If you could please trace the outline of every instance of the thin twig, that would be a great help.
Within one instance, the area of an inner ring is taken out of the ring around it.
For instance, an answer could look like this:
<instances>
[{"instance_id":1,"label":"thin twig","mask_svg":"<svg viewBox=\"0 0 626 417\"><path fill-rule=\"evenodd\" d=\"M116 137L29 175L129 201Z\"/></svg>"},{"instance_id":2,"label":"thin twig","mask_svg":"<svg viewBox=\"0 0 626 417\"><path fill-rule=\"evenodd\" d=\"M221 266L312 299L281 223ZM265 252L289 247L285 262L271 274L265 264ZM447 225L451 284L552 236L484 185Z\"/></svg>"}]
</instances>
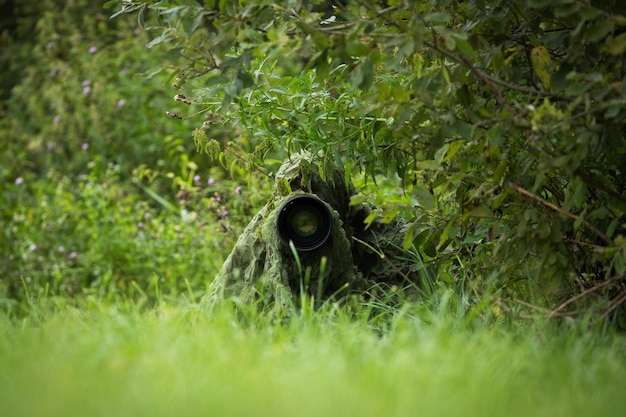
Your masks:
<instances>
[{"instance_id":1,"label":"thin twig","mask_svg":"<svg viewBox=\"0 0 626 417\"><path fill-rule=\"evenodd\" d=\"M520 305L530 309L547 315L548 318L569 318L578 316L584 314L588 312L587 310L579 310L568 312L561 312L550 315L552 311L550 309L534 305L534 304L521 300L517 299L503 299L499 299L502 302L506 301L513 302Z\"/></svg>"},{"instance_id":2,"label":"thin twig","mask_svg":"<svg viewBox=\"0 0 626 417\"><path fill-rule=\"evenodd\" d=\"M515 85L504 81L497 78L484 73L485 77L487 77L493 83L514 91L520 92L528 95L541 97L545 97L550 98L557 101L572 101L576 98L575 96L563 95L558 94Z\"/></svg>"},{"instance_id":3,"label":"thin twig","mask_svg":"<svg viewBox=\"0 0 626 417\"><path fill-rule=\"evenodd\" d=\"M612 299L611 304L609 308L600 316L600 320L603 320L607 318L612 312L618 308L623 304L626 302L626 290L625 290L617 297L613 300Z\"/></svg>"},{"instance_id":4,"label":"thin twig","mask_svg":"<svg viewBox=\"0 0 626 417\"><path fill-rule=\"evenodd\" d=\"M563 239L564 242L572 243L581 246L585 246L591 248L595 250L601 250L605 248L603 246L587 242L580 241L575 239L567 238Z\"/></svg>"},{"instance_id":5,"label":"thin twig","mask_svg":"<svg viewBox=\"0 0 626 417\"><path fill-rule=\"evenodd\" d=\"M563 209L527 190L522 187L515 184L509 181L509 187L512 188L521 194L534 200L553 210L570 218L576 221L580 221L584 226L593 232L599 237L608 245L612 245L612 240L604 233L587 221L574 214Z\"/></svg>"},{"instance_id":6,"label":"thin twig","mask_svg":"<svg viewBox=\"0 0 626 417\"><path fill-rule=\"evenodd\" d=\"M381 260L382 260L386 263L407 282L412 282L405 273L404 273L392 262L389 259L380 248L378 250L368 243L352 235L353 240L363 245L372 251L379 256Z\"/></svg>"},{"instance_id":7,"label":"thin twig","mask_svg":"<svg viewBox=\"0 0 626 417\"><path fill-rule=\"evenodd\" d=\"M616 281L623 278L623 276L615 275L617 276L611 277L611 278L583 291L575 296L571 297L556 308L550 313L548 317L550 318L554 317L557 313L572 303L577 301L590 294L610 285Z\"/></svg>"},{"instance_id":8,"label":"thin twig","mask_svg":"<svg viewBox=\"0 0 626 417\"><path fill-rule=\"evenodd\" d=\"M594 178L578 169L573 172L586 182L591 185L622 201L622 202L626 202L626 197L615 190L600 182Z\"/></svg>"}]
</instances>

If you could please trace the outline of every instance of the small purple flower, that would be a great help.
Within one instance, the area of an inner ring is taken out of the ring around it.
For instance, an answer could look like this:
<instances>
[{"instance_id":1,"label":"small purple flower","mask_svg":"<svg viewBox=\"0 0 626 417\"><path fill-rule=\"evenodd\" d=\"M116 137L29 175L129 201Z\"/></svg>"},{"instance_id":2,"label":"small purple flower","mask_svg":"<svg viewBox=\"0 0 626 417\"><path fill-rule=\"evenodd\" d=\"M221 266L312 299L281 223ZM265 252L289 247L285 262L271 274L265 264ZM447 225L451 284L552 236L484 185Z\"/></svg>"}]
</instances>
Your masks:
<instances>
[{"instance_id":1,"label":"small purple flower","mask_svg":"<svg viewBox=\"0 0 626 417\"><path fill-rule=\"evenodd\" d=\"M64 253L65 251L65 250L64 246L59 246L58 250L60 253Z\"/></svg>"},{"instance_id":2,"label":"small purple flower","mask_svg":"<svg viewBox=\"0 0 626 417\"><path fill-rule=\"evenodd\" d=\"M221 214L222 214L222 217L227 217L229 216L229 212L225 209L224 209Z\"/></svg>"},{"instance_id":3,"label":"small purple flower","mask_svg":"<svg viewBox=\"0 0 626 417\"><path fill-rule=\"evenodd\" d=\"M15 185L19 185L23 184L23 180L24 181L22 177L17 177L15 180Z\"/></svg>"},{"instance_id":4,"label":"small purple flower","mask_svg":"<svg viewBox=\"0 0 626 417\"><path fill-rule=\"evenodd\" d=\"M48 152L52 152L54 148L54 145L52 143L48 143L50 144L47 144L47 150Z\"/></svg>"},{"instance_id":5,"label":"small purple flower","mask_svg":"<svg viewBox=\"0 0 626 417\"><path fill-rule=\"evenodd\" d=\"M207 182L208 185L211 186L215 184L215 179L213 178L209 178Z\"/></svg>"},{"instance_id":6,"label":"small purple flower","mask_svg":"<svg viewBox=\"0 0 626 417\"><path fill-rule=\"evenodd\" d=\"M144 227L144 223L140 221L140 222L137 223L137 227L140 229L143 229Z\"/></svg>"},{"instance_id":7,"label":"small purple flower","mask_svg":"<svg viewBox=\"0 0 626 417\"><path fill-rule=\"evenodd\" d=\"M35 252L33 251L37 250L37 246L35 244L31 244L29 247L29 251L31 252Z\"/></svg>"},{"instance_id":8,"label":"small purple flower","mask_svg":"<svg viewBox=\"0 0 626 417\"><path fill-rule=\"evenodd\" d=\"M242 187L241 186L237 186L235 189L235 193L237 194L241 194L242 190Z\"/></svg>"},{"instance_id":9,"label":"small purple flower","mask_svg":"<svg viewBox=\"0 0 626 417\"><path fill-rule=\"evenodd\" d=\"M144 215L144 219L147 220L151 218L151 214L148 212L147 211Z\"/></svg>"},{"instance_id":10,"label":"small purple flower","mask_svg":"<svg viewBox=\"0 0 626 417\"><path fill-rule=\"evenodd\" d=\"M53 118L53 123L56 124L60 123L61 117L60 115L55 115L54 120Z\"/></svg>"},{"instance_id":11,"label":"small purple flower","mask_svg":"<svg viewBox=\"0 0 626 417\"><path fill-rule=\"evenodd\" d=\"M89 46L88 52L91 54L95 54L97 51L98 50L96 46L91 46L90 48Z\"/></svg>"},{"instance_id":12,"label":"small purple flower","mask_svg":"<svg viewBox=\"0 0 626 417\"><path fill-rule=\"evenodd\" d=\"M201 179L200 175L196 175L193 177L193 181L197 183L197 181L198 183Z\"/></svg>"},{"instance_id":13,"label":"small purple flower","mask_svg":"<svg viewBox=\"0 0 626 417\"><path fill-rule=\"evenodd\" d=\"M54 43L52 42L48 42L46 45L46 49L48 49L48 50L53 48L54 47Z\"/></svg>"},{"instance_id":14,"label":"small purple flower","mask_svg":"<svg viewBox=\"0 0 626 417\"><path fill-rule=\"evenodd\" d=\"M89 86L87 86L83 88L82 92L84 96L86 96L90 94L91 92L91 87Z\"/></svg>"},{"instance_id":15,"label":"small purple flower","mask_svg":"<svg viewBox=\"0 0 626 417\"><path fill-rule=\"evenodd\" d=\"M89 86L90 85L90 81L88 80L83 80L81 83L82 86L85 87Z\"/></svg>"},{"instance_id":16,"label":"small purple flower","mask_svg":"<svg viewBox=\"0 0 626 417\"><path fill-rule=\"evenodd\" d=\"M77 258L77 253L74 251L72 251L68 256L69 259L73 260Z\"/></svg>"},{"instance_id":17,"label":"small purple flower","mask_svg":"<svg viewBox=\"0 0 626 417\"><path fill-rule=\"evenodd\" d=\"M81 147L81 149L85 151L89 149L90 145L87 143L83 143Z\"/></svg>"},{"instance_id":18,"label":"small purple flower","mask_svg":"<svg viewBox=\"0 0 626 417\"><path fill-rule=\"evenodd\" d=\"M120 99L119 101L118 99L117 105L118 107L122 107L126 104L126 100L124 99Z\"/></svg>"}]
</instances>

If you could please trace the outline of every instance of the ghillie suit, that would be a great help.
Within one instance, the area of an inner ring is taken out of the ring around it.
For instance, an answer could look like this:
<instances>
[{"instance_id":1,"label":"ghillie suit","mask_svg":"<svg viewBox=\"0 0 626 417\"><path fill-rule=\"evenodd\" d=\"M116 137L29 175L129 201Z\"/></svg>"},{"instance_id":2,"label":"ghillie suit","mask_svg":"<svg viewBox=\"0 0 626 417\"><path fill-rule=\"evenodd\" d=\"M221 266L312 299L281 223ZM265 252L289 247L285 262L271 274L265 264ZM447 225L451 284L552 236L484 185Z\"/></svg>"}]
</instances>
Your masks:
<instances>
[{"instance_id":1,"label":"ghillie suit","mask_svg":"<svg viewBox=\"0 0 626 417\"><path fill-rule=\"evenodd\" d=\"M336 166L326 167L324 179L309 153L293 154L283 163L276 176L276 185L271 199L252 220L238 239L231 253L211 285L208 301L213 304L225 299L234 300L238 303L249 304L258 302L277 311L286 311L304 291L318 302L330 298L339 298L352 293L362 294L370 289L381 285L398 288L415 285L414 265L402 255L402 224L397 220L387 224L375 222L366 228L363 220L372 212L372 207L366 203L350 206L350 196L356 193L352 184L347 184L343 170ZM328 210L330 227L328 239L320 247L313 250L300 251L282 240L277 225L277 220L285 203L300 195L316 196Z\"/></svg>"}]
</instances>

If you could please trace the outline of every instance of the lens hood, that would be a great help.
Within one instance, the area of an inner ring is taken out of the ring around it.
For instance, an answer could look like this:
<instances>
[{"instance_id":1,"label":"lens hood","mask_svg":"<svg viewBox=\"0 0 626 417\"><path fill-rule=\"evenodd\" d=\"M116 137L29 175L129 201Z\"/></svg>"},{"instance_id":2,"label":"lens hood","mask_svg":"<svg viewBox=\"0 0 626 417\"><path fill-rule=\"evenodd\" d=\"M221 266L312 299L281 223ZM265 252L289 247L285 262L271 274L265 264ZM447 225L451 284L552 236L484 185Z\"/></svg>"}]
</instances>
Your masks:
<instances>
[{"instance_id":1,"label":"lens hood","mask_svg":"<svg viewBox=\"0 0 626 417\"><path fill-rule=\"evenodd\" d=\"M298 252L307 252L316 250L323 246L327 241L331 234L332 228L332 219L330 211L326 204L321 200L315 196L310 194L301 194L293 197L286 201L280 208L277 217L276 226L278 235L283 243L288 246L292 242Z\"/></svg>"}]
</instances>

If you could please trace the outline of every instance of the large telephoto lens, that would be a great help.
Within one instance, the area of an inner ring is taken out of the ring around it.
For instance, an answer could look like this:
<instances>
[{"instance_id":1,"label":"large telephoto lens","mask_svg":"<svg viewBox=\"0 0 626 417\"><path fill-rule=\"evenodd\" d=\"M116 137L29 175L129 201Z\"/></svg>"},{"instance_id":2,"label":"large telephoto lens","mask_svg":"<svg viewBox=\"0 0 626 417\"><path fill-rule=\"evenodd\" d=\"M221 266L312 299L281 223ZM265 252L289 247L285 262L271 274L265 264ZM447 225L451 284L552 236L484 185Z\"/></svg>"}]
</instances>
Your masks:
<instances>
[{"instance_id":1,"label":"large telephoto lens","mask_svg":"<svg viewBox=\"0 0 626 417\"><path fill-rule=\"evenodd\" d=\"M331 215L327 206L319 199L310 195L299 195L290 199L282 205L278 213L276 226L279 236L283 243L287 245L292 241L297 251L301 252L312 251L321 247L328 239L331 233Z\"/></svg>"}]
</instances>

